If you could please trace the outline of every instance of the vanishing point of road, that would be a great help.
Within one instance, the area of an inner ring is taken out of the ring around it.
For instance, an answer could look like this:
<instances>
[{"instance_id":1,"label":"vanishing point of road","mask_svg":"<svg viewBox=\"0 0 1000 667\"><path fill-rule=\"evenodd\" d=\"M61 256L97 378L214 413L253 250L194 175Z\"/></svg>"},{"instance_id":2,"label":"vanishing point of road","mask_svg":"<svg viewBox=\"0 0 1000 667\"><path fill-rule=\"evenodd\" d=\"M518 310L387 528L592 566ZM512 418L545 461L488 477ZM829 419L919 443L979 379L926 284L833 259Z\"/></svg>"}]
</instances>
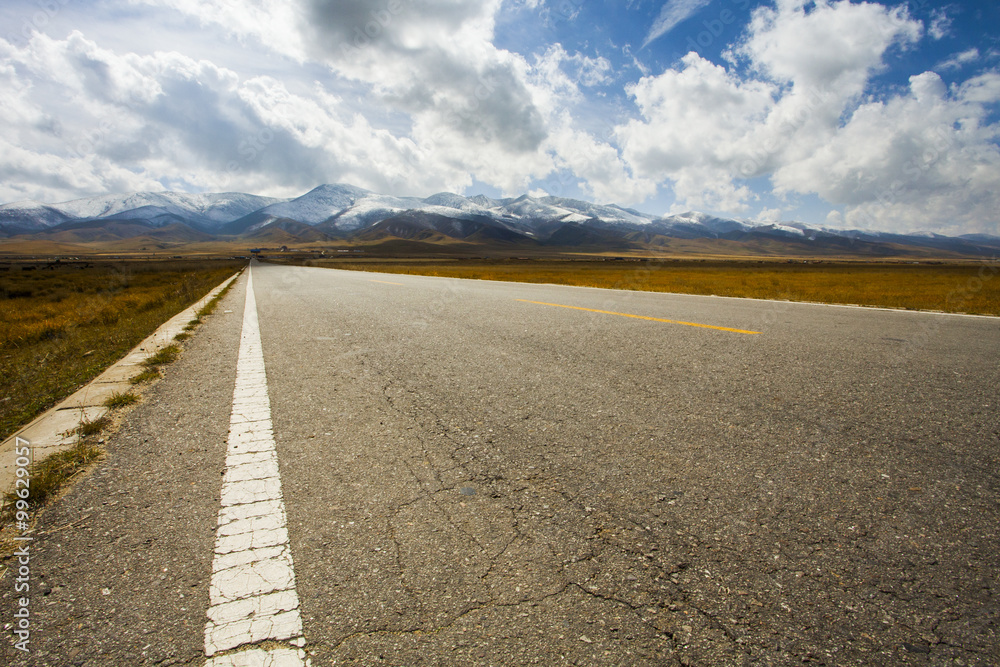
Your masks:
<instances>
[{"instance_id":1,"label":"vanishing point of road","mask_svg":"<svg viewBox=\"0 0 1000 667\"><path fill-rule=\"evenodd\" d=\"M255 263L107 443L107 457L40 517L31 546L30 653L3 642L0 663L21 665L885 665L995 665L1000 663L1000 417L1000 319L720 298L341 271ZM17 603L12 570L0 583L7 638Z\"/></svg>"}]
</instances>

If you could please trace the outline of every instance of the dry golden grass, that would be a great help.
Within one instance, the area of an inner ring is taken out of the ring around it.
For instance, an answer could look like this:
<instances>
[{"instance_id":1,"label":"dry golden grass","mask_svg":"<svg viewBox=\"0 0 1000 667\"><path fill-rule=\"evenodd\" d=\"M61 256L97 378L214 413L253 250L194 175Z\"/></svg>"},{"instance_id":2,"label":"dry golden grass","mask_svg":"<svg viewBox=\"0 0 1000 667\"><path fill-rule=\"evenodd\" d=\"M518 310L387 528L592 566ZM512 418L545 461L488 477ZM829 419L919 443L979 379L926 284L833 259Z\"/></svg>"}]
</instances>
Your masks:
<instances>
[{"instance_id":1,"label":"dry golden grass","mask_svg":"<svg viewBox=\"0 0 1000 667\"><path fill-rule=\"evenodd\" d=\"M115 391L109 398L104 401L104 406L110 409L116 409L128 406L138 402L140 399L138 395L130 391L124 392Z\"/></svg>"},{"instance_id":2,"label":"dry golden grass","mask_svg":"<svg viewBox=\"0 0 1000 667\"><path fill-rule=\"evenodd\" d=\"M147 368L129 380L132 385L137 385L157 379L162 375L158 368Z\"/></svg>"},{"instance_id":3,"label":"dry golden grass","mask_svg":"<svg viewBox=\"0 0 1000 667\"><path fill-rule=\"evenodd\" d=\"M30 494L27 500L29 508L39 507L52 497L71 479L78 473L103 456L103 452L99 445L89 440L82 440L71 448L54 454L31 466L30 483ZM0 525L11 523L14 518L14 508L19 496L11 492L6 492L3 499L5 509L4 516L0 517Z\"/></svg>"},{"instance_id":4,"label":"dry golden grass","mask_svg":"<svg viewBox=\"0 0 1000 667\"><path fill-rule=\"evenodd\" d=\"M548 283L606 288L848 304L895 308L1000 315L1000 261L990 260L960 264L904 264L832 262L699 261L654 259L641 261L543 260L484 260L381 262L337 260L311 261L312 265L357 270L519 282Z\"/></svg>"},{"instance_id":5,"label":"dry golden grass","mask_svg":"<svg viewBox=\"0 0 1000 667\"><path fill-rule=\"evenodd\" d=\"M161 349L143 361L142 365L148 368L152 368L171 363L177 359L181 351L179 346L171 344Z\"/></svg>"},{"instance_id":6,"label":"dry golden grass","mask_svg":"<svg viewBox=\"0 0 1000 667\"><path fill-rule=\"evenodd\" d=\"M96 435L102 432L113 424L109 415L105 415L93 420L84 419L76 429L76 433L82 437L88 437Z\"/></svg>"},{"instance_id":7,"label":"dry golden grass","mask_svg":"<svg viewBox=\"0 0 1000 667\"><path fill-rule=\"evenodd\" d=\"M55 264L0 264L0 437L5 437L111 365L165 321L194 302L241 267L242 262L175 261L163 262L91 262Z\"/></svg>"}]
</instances>

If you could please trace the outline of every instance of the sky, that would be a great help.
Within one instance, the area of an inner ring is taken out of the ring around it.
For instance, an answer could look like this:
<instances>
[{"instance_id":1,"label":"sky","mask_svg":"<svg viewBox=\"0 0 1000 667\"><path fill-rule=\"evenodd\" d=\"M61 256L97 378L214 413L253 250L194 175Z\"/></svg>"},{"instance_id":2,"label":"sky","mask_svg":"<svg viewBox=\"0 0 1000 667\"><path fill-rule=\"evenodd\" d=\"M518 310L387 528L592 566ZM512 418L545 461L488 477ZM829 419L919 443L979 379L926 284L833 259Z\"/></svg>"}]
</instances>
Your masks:
<instances>
[{"instance_id":1,"label":"sky","mask_svg":"<svg viewBox=\"0 0 1000 667\"><path fill-rule=\"evenodd\" d=\"M392 195L426 196L441 191L494 196L554 195L622 205L658 215L695 210L731 217L883 231L1000 234L1000 6L992 0L884 3L841 0L21 0L4 0L0 19L0 202L31 200L53 203L94 195L139 191L240 192L293 198L323 183L347 183Z\"/></svg>"}]
</instances>

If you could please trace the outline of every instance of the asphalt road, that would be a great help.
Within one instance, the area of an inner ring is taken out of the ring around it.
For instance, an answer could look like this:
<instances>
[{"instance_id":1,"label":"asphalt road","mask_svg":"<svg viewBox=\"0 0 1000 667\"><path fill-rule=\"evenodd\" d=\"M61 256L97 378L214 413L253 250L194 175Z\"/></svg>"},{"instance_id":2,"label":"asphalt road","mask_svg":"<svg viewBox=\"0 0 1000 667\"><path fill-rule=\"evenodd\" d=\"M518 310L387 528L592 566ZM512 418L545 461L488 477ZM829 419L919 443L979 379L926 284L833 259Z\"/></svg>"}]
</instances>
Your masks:
<instances>
[{"instance_id":1,"label":"asphalt road","mask_svg":"<svg viewBox=\"0 0 1000 667\"><path fill-rule=\"evenodd\" d=\"M877 665L998 665L1000 494L1000 319L354 272L254 264L253 282L302 632L312 665ZM247 283L246 275L108 443L108 457L40 518L31 553L31 653L0 647L0 663L42 665L203 665L209 596ZM15 620L14 571L0 581L4 624Z\"/></svg>"}]
</instances>

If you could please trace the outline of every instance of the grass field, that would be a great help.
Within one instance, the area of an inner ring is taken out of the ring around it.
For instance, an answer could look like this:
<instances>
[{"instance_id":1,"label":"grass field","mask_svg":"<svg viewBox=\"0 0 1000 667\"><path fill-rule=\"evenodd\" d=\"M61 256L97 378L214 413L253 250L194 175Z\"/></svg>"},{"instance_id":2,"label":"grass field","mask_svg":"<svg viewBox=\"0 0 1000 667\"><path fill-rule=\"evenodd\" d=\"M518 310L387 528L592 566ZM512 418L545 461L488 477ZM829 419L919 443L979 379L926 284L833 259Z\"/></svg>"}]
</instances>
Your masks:
<instances>
[{"instance_id":1,"label":"grass field","mask_svg":"<svg viewBox=\"0 0 1000 667\"><path fill-rule=\"evenodd\" d=\"M803 262L654 260L634 261L548 260L363 261L333 259L307 261L310 265L344 269L505 281L547 283L607 288L861 305L894 308L1000 315L1000 261L990 260L960 264L928 264L845 262L807 263Z\"/></svg>"},{"instance_id":2,"label":"grass field","mask_svg":"<svg viewBox=\"0 0 1000 667\"><path fill-rule=\"evenodd\" d=\"M96 261L63 263L0 263L0 438L9 435L98 374L157 329L159 325L200 298L242 266L244 262L187 260L148 262Z\"/></svg>"}]
</instances>

